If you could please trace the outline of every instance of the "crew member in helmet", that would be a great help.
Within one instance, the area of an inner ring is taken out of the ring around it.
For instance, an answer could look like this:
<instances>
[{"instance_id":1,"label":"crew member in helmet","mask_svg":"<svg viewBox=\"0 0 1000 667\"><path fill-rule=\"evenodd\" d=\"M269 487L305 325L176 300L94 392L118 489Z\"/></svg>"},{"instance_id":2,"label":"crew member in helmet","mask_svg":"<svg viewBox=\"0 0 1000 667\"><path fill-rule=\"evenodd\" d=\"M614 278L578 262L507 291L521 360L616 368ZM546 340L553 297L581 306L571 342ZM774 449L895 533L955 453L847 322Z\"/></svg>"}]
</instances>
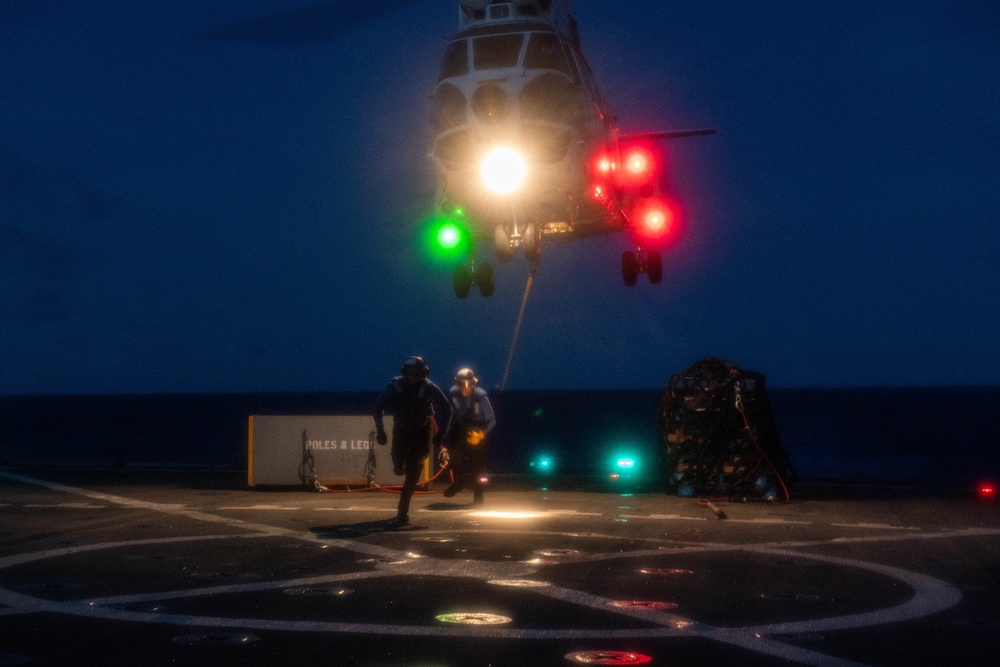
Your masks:
<instances>
[{"instance_id":1,"label":"crew member in helmet","mask_svg":"<svg viewBox=\"0 0 1000 667\"><path fill-rule=\"evenodd\" d=\"M478 386L478 380L471 368L463 368L457 372L454 385L449 392L452 409L451 427L448 439L448 448L443 450L442 457L449 461L455 480L444 492L445 497L451 497L464 488L472 487L474 504L483 503L483 486L481 478L486 458L487 436L496 424L495 415L486 391Z\"/></svg>"},{"instance_id":2,"label":"crew member in helmet","mask_svg":"<svg viewBox=\"0 0 1000 667\"><path fill-rule=\"evenodd\" d=\"M391 456L395 474L405 476L399 500L396 523L406 525L409 521L409 505L423 467L423 461L429 454L431 443L436 447L441 445L442 437L448 432L452 412L450 404L443 391L428 378L429 368L422 357L413 356L407 359L402 366L401 375L393 378L375 403L373 415L376 427L376 439L379 445L385 445L388 440L383 424L383 414L390 414L393 418Z\"/></svg>"}]
</instances>

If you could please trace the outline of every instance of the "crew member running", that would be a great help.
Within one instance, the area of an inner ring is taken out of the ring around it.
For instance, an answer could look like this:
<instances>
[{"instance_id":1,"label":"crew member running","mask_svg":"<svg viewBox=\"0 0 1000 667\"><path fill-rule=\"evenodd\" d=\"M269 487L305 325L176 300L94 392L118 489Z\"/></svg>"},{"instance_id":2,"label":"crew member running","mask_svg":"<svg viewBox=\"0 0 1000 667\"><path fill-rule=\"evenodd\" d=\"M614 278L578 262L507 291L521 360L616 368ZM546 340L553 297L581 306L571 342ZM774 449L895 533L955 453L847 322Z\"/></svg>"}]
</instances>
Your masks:
<instances>
[{"instance_id":1,"label":"crew member running","mask_svg":"<svg viewBox=\"0 0 1000 667\"><path fill-rule=\"evenodd\" d=\"M459 490L472 486L474 504L483 504L483 485L481 477L486 458L488 435L496 423L495 415L486 391L478 387L478 380L471 368L463 368L456 373L455 384L449 391L453 414L450 433L448 438L449 448L442 451L442 456L449 461L454 474L454 482L444 491L444 496L452 498Z\"/></svg>"},{"instance_id":2,"label":"crew member running","mask_svg":"<svg viewBox=\"0 0 1000 667\"><path fill-rule=\"evenodd\" d=\"M383 424L383 414L390 414L393 418L391 455L395 475L405 475L399 500L395 522L401 526L409 523L408 513L411 499L414 493L424 460L428 456L432 442L435 447L441 445L443 435L448 432L452 412L448 399L439 387L428 379L429 368L422 357L409 357L402 366L401 375L392 379L385 390L376 401L373 414L377 432L376 439L379 445L386 445L387 439Z\"/></svg>"}]
</instances>

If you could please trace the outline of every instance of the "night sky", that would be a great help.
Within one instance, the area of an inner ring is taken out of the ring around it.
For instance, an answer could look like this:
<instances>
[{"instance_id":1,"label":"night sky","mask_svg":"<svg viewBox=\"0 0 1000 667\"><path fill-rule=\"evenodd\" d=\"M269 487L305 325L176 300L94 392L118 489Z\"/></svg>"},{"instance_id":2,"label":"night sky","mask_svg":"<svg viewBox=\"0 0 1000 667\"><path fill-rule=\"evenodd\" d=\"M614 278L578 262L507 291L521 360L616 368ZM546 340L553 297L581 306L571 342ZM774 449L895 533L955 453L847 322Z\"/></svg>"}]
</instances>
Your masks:
<instances>
[{"instance_id":1,"label":"night sky","mask_svg":"<svg viewBox=\"0 0 1000 667\"><path fill-rule=\"evenodd\" d=\"M501 380L527 275L524 261L498 266L495 296L455 299L449 268L431 265L418 251L417 231L431 211L434 183L428 148L429 99L445 43L457 29L457 4L446 0L325 3L305 0L4 0L0 16L0 394L379 390L409 354L425 354L437 383L447 385L458 366L472 364L487 388ZM771 386L897 386L999 384L1000 366L1000 5L994 2L715 1L697 2L575 0L584 50L624 131L715 127L718 135L668 143L671 186L683 209L683 233L664 255L664 284L624 287L619 273L625 235L544 246L510 379L510 389L653 388L700 358L717 355L767 375Z\"/></svg>"}]
</instances>

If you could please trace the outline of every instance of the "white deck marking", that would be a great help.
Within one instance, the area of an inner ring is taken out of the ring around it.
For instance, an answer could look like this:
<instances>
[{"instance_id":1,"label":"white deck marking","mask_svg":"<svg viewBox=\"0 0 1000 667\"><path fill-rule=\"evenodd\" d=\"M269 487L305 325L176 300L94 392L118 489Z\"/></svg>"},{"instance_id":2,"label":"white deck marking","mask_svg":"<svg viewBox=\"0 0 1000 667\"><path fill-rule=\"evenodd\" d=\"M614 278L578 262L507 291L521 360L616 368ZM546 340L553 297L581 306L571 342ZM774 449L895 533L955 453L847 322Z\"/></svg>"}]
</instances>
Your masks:
<instances>
[{"instance_id":1,"label":"white deck marking","mask_svg":"<svg viewBox=\"0 0 1000 667\"><path fill-rule=\"evenodd\" d=\"M102 509L107 507L107 505L100 505L88 503L58 503L56 504L28 504L22 505L23 508L40 509L60 509L64 508L69 509Z\"/></svg>"},{"instance_id":2,"label":"white deck marking","mask_svg":"<svg viewBox=\"0 0 1000 667\"><path fill-rule=\"evenodd\" d=\"M622 514L621 518L634 519L665 520L708 521L708 517L700 516L696 517L674 514L662 514L640 515L630 515Z\"/></svg>"},{"instance_id":3,"label":"white deck marking","mask_svg":"<svg viewBox=\"0 0 1000 667\"><path fill-rule=\"evenodd\" d=\"M380 508L367 506L368 507L349 506L351 507L317 507L312 509L315 511L340 511L363 512L371 512L384 513L391 510L391 508L385 507Z\"/></svg>"},{"instance_id":4,"label":"white deck marking","mask_svg":"<svg viewBox=\"0 0 1000 667\"><path fill-rule=\"evenodd\" d=\"M899 526L887 524L871 523L857 523L853 524L845 523L829 523L830 526L868 529L891 530L920 530L920 527L904 526Z\"/></svg>"},{"instance_id":5,"label":"white deck marking","mask_svg":"<svg viewBox=\"0 0 1000 667\"><path fill-rule=\"evenodd\" d=\"M223 506L214 508L217 510L257 510L280 511L296 511L301 509L300 507L268 504L259 504L255 505Z\"/></svg>"}]
</instances>

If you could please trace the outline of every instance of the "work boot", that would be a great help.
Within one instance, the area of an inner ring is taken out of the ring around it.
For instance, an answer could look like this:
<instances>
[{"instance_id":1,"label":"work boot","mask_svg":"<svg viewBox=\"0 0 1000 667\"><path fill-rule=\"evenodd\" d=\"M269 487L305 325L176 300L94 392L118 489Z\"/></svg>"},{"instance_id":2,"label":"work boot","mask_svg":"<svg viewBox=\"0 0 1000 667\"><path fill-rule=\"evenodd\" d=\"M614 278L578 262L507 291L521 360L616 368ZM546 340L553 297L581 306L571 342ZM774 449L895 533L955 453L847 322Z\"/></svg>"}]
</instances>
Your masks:
<instances>
[{"instance_id":1,"label":"work boot","mask_svg":"<svg viewBox=\"0 0 1000 667\"><path fill-rule=\"evenodd\" d=\"M408 526L409 522L408 515L404 513L399 513L394 520L391 521L391 525L395 527L401 527Z\"/></svg>"},{"instance_id":2,"label":"work boot","mask_svg":"<svg viewBox=\"0 0 1000 667\"><path fill-rule=\"evenodd\" d=\"M477 488L474 490L473 503L475 505L482 505L484 501L484 496L482 488Z\"/></svg>"},{"instance_id":3,"label":"work boot","mask_svg":"<svg viewBox=\"0 0 1000 667\"><path fill-rule=\"evenodd\" d=\"M455 481L444 491L443 496L449 498L454 497L460 489L462 487L458 481Z\"/></svg>"}]
</instances>

